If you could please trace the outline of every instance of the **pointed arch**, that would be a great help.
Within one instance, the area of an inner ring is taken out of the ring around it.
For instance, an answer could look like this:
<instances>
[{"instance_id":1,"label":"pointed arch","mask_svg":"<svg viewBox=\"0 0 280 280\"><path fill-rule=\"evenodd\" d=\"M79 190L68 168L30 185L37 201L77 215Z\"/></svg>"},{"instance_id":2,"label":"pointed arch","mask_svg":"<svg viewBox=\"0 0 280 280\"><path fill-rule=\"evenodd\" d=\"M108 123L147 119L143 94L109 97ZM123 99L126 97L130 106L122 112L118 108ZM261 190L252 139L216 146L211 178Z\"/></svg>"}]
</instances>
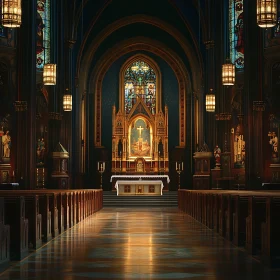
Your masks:
<instances>
[{"instance_id":1,"label":"pointed arch","mask_svg":"<svg viewBox=\"0 0 280 280\"><path fill-rule=\"evenodd\" d=\"M158 112L162 107L162 91L161 86L162 82L161 73L160 69L156 62L150 57L144 54L137 54L133 56L127 59L127 60L122 66L120 70L119 77L119 99L120 109L122 112L125 106L124 103L125 102L123 92L124 94L124 75L127 68L132 64L137 61L142 61L149 65L154 70L156 77L156 90L157 88L156 95L157 93L156 100L156 112Z\"/></svg>"},{"instance_id":2,"label":"pointed arch","mask_svg":"<svg viewBox=\"0 0 280 280\"><path fill-rule=\"evenodd\" d=\"M142 37L136 37L124 41L116 45L105 53L99 60L92 71L89 76L89 92L94 92L95 102L95 114L94 127L95 131L94 136L94 143L96 147L101 146L101 134L102 122L101 118L102 92L102 84L106 73L113 63L122 56L129 53L137 51L147 51L155 54L167 62L173 71L178 81L179 95L179 146L185 147L186 143L186 135L187 131L186 122L186 107L187 93L192 94L194 85L191 81L190 75L182 60L179 58L177 54L161 43L155 40ZM189 127L188 135L192 135L192 128ZM198 77L195 77L198 84L202 83ZM194 124L202 123L202 121L198 121ZM194 131L198 130L197 124ZM199 119L202 116L197 115ZM197 133L193 134L197 136Z\"/></svg>"}]
</instances>

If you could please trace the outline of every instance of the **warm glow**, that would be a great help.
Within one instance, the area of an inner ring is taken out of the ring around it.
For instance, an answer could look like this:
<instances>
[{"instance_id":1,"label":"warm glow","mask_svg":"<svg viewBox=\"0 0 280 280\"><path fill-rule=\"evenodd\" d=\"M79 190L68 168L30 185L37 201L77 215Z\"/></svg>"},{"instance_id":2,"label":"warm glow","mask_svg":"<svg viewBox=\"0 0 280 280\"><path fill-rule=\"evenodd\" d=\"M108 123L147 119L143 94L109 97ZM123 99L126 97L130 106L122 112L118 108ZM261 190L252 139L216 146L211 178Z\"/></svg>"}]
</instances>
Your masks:
<instances>
[{"instance_id":1,"label":"warm glow","mask_svg":"<svg viewBox=\"0 0 280 280\"><path fill-rule=\"evenodd\" d=\"M67 95L69 94L63 96L63 110L66 111L72 111L72 95Z\"/></svg>"},{"instance_id":2,"label":"warm glow","mask_svg":"<svg viewBox=\"0 0 280 280\"><path fill-rule=\"evenodd\" d=\"M222 84L225 85L234 85L235 81L235 65L229 62L226 62L228 63L222 65Z\"/></svg>"},{"instance_id":3,"label":"warm glow","mask_svg":"<svg viewBox=\"0 0 280 280\"><path fill-rule=\"evenodd\" d=\"M133 65L131 68L132 71L136 71L140 68L136 65Z\"/></svg>"},{"instance_id":4,"label":"warm glow","mask_svg":"<svg viewBox=\"0 0 280 280\"><path fill-rule=\"evenodd\" d=\"M13 28L20 27L21 23L22 10L21 7L21 0L2 0L2 17L1 22L4 27Z\"/></svg>"},{"instance_id":5,"label":"warm glow","mask_svg":"<svg viewBox=\"0 0 280 280\"><path fill-rule=\"evenodd\" d=\"M144 65L141 67L143 71L148 71L149 69L150 68L146 65Z\"/></svg>"},{"instance_id":6,"label":"warm glow","mask_svg":"<svg viewBox=\"0 0 280 280\"><path fill-rule=\"evenodd\" d=\"M272 27L276 25L277 21L277 0L257 0L257 25L258 23L259 27L266 28Z\"/></svg>"},{"instance_id":7,"label":"warm glow","mask_svg":"<svg viewBox=\"0 0 280 280\"><path fill-rule=\"evenodd\" d=\"M215 96L216 95L212 94L212 88L211 91L210 89L211 93L206 95L206 111L209 112L215 112Z\"/></svg>"},{"instance_id":8,"label":"warm glow","mask_svg":"<svg viewBox=\"0 0 280 280\"><path fill-rule=\"evenodd\" d=\"M56 64L45 64L43 70L43 81L44 85L56 85Z\"/></svg>"}]
</instances>

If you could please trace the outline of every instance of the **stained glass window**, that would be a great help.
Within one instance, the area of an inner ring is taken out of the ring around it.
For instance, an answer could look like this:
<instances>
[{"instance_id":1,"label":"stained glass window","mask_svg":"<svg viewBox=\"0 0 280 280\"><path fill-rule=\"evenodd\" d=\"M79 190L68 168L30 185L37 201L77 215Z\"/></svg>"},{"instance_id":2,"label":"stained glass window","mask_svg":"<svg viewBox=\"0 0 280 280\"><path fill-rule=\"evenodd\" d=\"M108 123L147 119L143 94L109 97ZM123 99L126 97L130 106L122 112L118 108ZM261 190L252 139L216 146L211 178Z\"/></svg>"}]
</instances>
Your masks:
<instances>
[{"instance_id":1,"label":"stained glass window","mask_svg":"<svg viewBox=\"0 0 280 280\"><path fill-rule=\"evenodd\" d=\"M229 0L229 34L230 52L230 56L231 62L235 65L237 69L243 69L244 67L244 38L243 15L243 0Z\"/></svg>"},{"instance_id":2,"label":"stained glass window","mask_svg":"<svg viewBox=\"0 0 280 280\"><path fill-rule=\"evenodd\" d=\"M36 66L38 70L42 70L45 63L49 63L50 61L50 0L37 0L37 16L36 20L37 28L37 34L36 51L37 57L36 62Z\"/></svg>"},{"instance_id":3,"label":"stained glass window","mask_svg":"<svg viewBox=\"0 0 280 280\"><path fill-rule=\"evenodd\" d=\"M153 69L146 63L142 61L135 61L131 66L126 69L125 74L124 80L125 86L125 111L128 115L130 111L139 98L142 98L145 103L150 110L152 114L156 114L156 76Z\"/></svg>"}]
</instances>

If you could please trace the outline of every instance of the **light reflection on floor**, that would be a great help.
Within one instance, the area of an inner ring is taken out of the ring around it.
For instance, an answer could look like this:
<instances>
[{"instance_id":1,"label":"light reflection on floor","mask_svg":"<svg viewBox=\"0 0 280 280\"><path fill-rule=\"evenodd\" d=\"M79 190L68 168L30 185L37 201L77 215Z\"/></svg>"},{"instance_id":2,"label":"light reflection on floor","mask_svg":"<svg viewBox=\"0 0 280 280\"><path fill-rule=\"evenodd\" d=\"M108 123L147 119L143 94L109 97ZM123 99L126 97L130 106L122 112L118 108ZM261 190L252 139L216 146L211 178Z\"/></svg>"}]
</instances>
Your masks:
<instances>
[{"instance_id":1,"label":"light reflection on floor","mask_svg":"<svg viewBox=\"0 0 280 280\"><path fill-rule=\"evenodd\" d=\"M46 245L20 263L16 263L8 270L0 275L0 280L15 279L57 279L61 280L92 279L223 279L253 279L280 280L280 271L272 272L262 266L243 251L237 248L188 216L184 215L174 208L154 208L150 209L136 208L107 208L95 214Z\"/></svg>"}]
</instances>

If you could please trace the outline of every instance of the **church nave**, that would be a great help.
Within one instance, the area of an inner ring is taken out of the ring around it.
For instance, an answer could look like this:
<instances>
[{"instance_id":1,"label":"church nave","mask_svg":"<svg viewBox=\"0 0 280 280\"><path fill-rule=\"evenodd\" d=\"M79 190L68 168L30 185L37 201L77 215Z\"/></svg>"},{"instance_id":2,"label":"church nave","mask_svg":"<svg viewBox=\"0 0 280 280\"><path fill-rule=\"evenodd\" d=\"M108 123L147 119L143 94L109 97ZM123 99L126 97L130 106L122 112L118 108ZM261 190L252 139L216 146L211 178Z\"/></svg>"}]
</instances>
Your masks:
<instances>
[{"instance_id":1,"label":"church nave","mask_svg":"<svg viewBox=\"0 0 280 280\"><path fill-rule=\"evenodd\" d=\"M150 209L138 208L103 208L102 210L86 219L61 235L19 263L13 263L12 267L0 275L1 280L16 279L72 279L180 279L280 279L280 271L272 272L266 269L243 251L236 247L187 215L181 213L175 208L154 208Z\"/></svg>"}]
</instances>

